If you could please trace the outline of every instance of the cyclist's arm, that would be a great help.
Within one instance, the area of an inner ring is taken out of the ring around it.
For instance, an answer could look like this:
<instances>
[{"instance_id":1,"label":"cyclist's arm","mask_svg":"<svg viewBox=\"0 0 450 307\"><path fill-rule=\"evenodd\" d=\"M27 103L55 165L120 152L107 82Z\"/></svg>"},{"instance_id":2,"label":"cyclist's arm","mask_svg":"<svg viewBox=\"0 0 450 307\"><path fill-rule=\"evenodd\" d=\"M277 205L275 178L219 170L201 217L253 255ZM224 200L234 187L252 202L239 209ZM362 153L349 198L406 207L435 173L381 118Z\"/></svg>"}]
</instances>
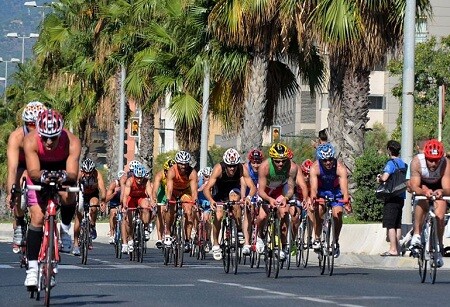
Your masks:
<instances>
[{"instance_id":1,"label":"cyclist's arm","mask_svg":"<svg viewBox=\"0 0 450 307\"><path fill-rule=\"evenodd\" d=\"M248 194L249 198L251 198L256 195L257 190L255 185L249 174L248 169L244 164L243 171L243 175L241 178L241 198L242 200L245 196L247 187L249 188L249 192Z\"/></svg>"},{"instance_id":2,"label":"cyclist's arm","mask_svg":"<svg viewBox=\"0 0 450 307\"><path fill-rule=\"evenodd\" d=\"M122 197L122 204L125 209L127 206L128 196L130 195L132 183L133 181L133 177L131 177L127 179L124 186L124 189Z\"/></svg>"},{"instance_id":3,"label":"cyclist's arm","mask_svg":"<svg viewBox=\"0 0 450 307\"><path fill-rule=\"evenodd\" d=\"M41 173L40 162L38 154L37 134L36 131L32 131L24 137L24 149L27 167L27 172L32 181L36 182L40 182L41 177Z\"/></svg>"},{"instance_id":4,"label":"cyclist's arm","mask_svg":"<svg viewBox=\"0 0 450 307\"><path fill-rule=\"evenodd\" d=\"M262 198L264 200L270 203L272 199L272 204L276 201L268 195L265 190L266 190L267 184L267 177L269 174L269 160L267 159L262 162L258 171L258 186L259 184L258 191L258 196Z\"/></svg>"},{"instance_id":5,"label":"cyclist's arm","mask_svg":"<svg viewBox=\"0 0 450 307\"><path fill-rule=\"evenodd\" d=\"M319 161L315 161L313 165L311 166L310 171L310 196L312 200L316 199L317 198L318 190L318 185L320 172Z\"/></svg>"},{"instance_id":6,"label":"cyclist's arm","mask_svg":"<svg viewBox=\"0 0 450 307\"><path fill-rule=\"evenodd\" d=\"M206 186L203 191L205 197L211 204L215 203L215 202L212 196L212 189L216 183L217 179L221 177L222 171L220 164L216 164L214 167Z\"/></svg>"},{"instance_id":7,"label":"cyclist's arm","mask_svg":"<svg viewBox=\"0 0 450 307\"><path fill-rule=\"evenodd\" d=\"M192 199L195 200L199 199L198 198L198 177L197 172L196 170L192 170L189 176L190 186Z\"/></svg>"},{"instance_id":8,"label":"cyclist's arm","mask_svg":"<svg viewBox=\"0 0 450 307\"><path fill-rule=\"evenodd\" d=\"M105 202L106 200L106 190L105 185L102 174L98 171L97 172L98 187L100 194L100 200L101 202Z\"/></svg>"},{"instance_id":9,"label":"cyclist's arm","mask_svg":"<svg viewBox=\"0 0 450 307\"><path fill-rule=\"evenodd\" d=\"M152 194L152 189L153 185L151 181L152 180L147 180L146 185L146 189L145 189L147 197L150 199L150 203L153 204L154 202Z\"/></svg>"},{"instance_id":10,"label":"cyclist's arm","mask_svg":"<svg viewBox=\"0 0 450 307\"><path fill-rule=\"evenodd\" d=\"M344 202L348 202L349 200L348 181L348 177L347 170L344 164L339 161L337 161L337 174L339 177L339 184L343 197Z\"/></svg>"},{"instance_id":11,"label":"cyclist's arm","mask_svg":"<svg viewBox=\"0 0 450 307\"><path fill-rule=\"evenodd\" d=\"M443 193L443 195L450 195L450 160L448 159L446 159L446 165L444 173L441 181Z\"/></svg>"},{"instance_id":12,"label":"cyclist's arm","mask_svg":"<svg viewBox=\"0 0 450 307\"><path fill-rule=\"evenodd\" d=\"M16 183L17 171L19 160L20 143L23 139L19 137L17 129L10 134L8 141L7 148L7 182L6 191L9 198L11 198L11 190L14 183ZM9 202L7 202L7 206L9 206Z\"/></svg>"},{"instance_id":13,"label":"cyclist's arm","mask_svg":"<svg viewBox=\"0 0 450 307\"><path fill-rule=\"evenodd\" d=\"M77 180L79 169L79 162L81 151L81 143L79 139L74 135L68 131L67 130L67 134L69 138L69 155L66 161L66 167L67 177L66 182L76 182Z\"/></svg>"},{"instance_id":14,"label":"cyclist's arm","mask_svg":"<svg viewBox=\"0 0 450 307\"><path fill-rule=\"evenodd\" d=\"M168 201L172 199L173 187L173 180L175 176L174 166L175 167L177 167L177 165L175 164L168 170L166 180L166 197Z\"/></svg>"},{"instance_id":15,"label":"cyclist's arm","mask_svg":"<svg viewBox=\"0 0 450 307\"><path fill-rule=\"evenodd\" d=\"M286 200L286 201L293 197L294 193L295 182L296 180L298 170L298 166L296 164L292 163L291 163L291 167L289 171L287 183L288 187L288 189L284 196L285 196Z\"/></svg>"},{"instance_id":16,"label":"cyclist's arm","mask_svg":"<svg viewBox=\"0 0 450 307\"><path fill-rule=\"evenodd\" d=\"M431 193L432 191L426 187L427 186L421 184L421 168L419 159L417 157L414 157L411 163L411 171L410 186L411 192L416 194L419 195L426 195L427 193Z\"/></svg>"},{"instance_id":17,"label":"cyclist's arm","mask_svg":"<svg viewBox=\"0 0 450 307\"><path fill-rule=\"evenodd\" d=\"M153 201L157 202L157 194L161 184L162 175L164 171L163 170L159 172L155 176L152 189L152 194Z\"/></svg>"},{"instance_id":18,"label":"cyclist's arm","mask_svg":"<svg viewBox=\"0 0 450 307\"><path fill-rule=\"evenodd\" d=\"M116 186L116 181L114 180L109 186L106 192L106 195L105 202L109 202L115 195L116 194L115 190Z\"/></svg>"},{"instance_id":19,"label":"cyclist's arm","mask_svg":"<svg viewBox=\"0 0 450 307\"><path fill-rule=\"evenodd\" d=\"M308 186L307 186L305 178L302 171L301 170L297 170L296 183L296 185L301 191L303 199L304 200L306 201L309 195Z\"/></svg>"}]
</instances>

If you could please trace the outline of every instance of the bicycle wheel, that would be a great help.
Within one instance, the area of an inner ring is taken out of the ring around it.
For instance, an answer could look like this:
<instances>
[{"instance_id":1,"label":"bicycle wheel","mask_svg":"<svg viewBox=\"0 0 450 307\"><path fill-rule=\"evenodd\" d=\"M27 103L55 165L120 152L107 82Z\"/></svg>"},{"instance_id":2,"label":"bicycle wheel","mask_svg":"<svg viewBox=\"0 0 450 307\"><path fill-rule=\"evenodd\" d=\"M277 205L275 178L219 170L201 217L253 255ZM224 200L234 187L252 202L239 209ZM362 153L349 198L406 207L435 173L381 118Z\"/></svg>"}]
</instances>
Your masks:
<instances>
[{"instance_id":1,"label":"bicycle wheel","mask_svg":"<svg viewBox=\"0 0 450 307\"><path fill-rule=\"evenodd\" d=\"M231 232L229 224L230 222L228 217L225 217L222 221L222 245L221 243L222 251L222 255L223 269L226 273L230 272L231 256L230 252L231 240Z\"/></svg>"},{"instance_id":2,"label":"bicycle wheel","mask_svg":"<svg viewBox=\"0 0 450 307\"><path fill-rule=\"evenodd\" d=\"M232 270L234 274L237 274L238 267L240 255L239 240L238 232L236 222L234 219L230 219L230 252L231 264Z\"/></svg>"},{"instance_id":3,"label":"bicycle wheel","mask_svg":"<svg viewBox=\"0 0 450 307\"><path fill-rule=\"evenodd\" d=\"M135 244L136 258L135 260L142 263L143 262L143 258L144 236L145 236L144 231L144 227L142 221L139 221L136 226L135 242L133 243Z\"/></svg>"},{"instance_id":4,"label":"bicycle wheel","mask_svg":"<svg viewBox=\"0 0 450 307\"><path fill-rule=\"evenodd\" d=\"M270 277L272 268L273 256L274 236L271 235L274 233L273 221L268 220L270 221L267 222L271 224L267 226L267 230L265 234L265 244L266 244L264 252L265 270L267 278L268 277Z\"/></svg>"},{"instance_id":5,"label":"bicycle wheel","mask_svg":"<svg viewBox=\"0 0 450 307\"><path fill-rule=\"evenodd\" d=\"M85 265L87 264L87 259L89 243L89 231L90 231L89 227L89 222L84 217L80 230L80 235L79 244L81 248L81 263Z\"/></svg>"},{"instance_id":6,"label":"bicycle wheel","mask_svg":"<svg viewBox=\"0 0 450 307\"><path fill-rule=\"evenodd\" d=\"M182 267L184 258L184 246L185 242L184 223L184 217L182 214L178 222L176 230L177 234L177 240L176 245L177 243L177 249L176 254L177 252L176 258L177 260L175 266Z\"/></svg>"},{"instance_id":7,"label":"bicycle wheel","mask_svg":"<svg viewBox=\"0 0 450 307\"><path fill-rule=\"evenodd\" d=\"M54 216L50 216L48 222L49 223L48 242L45 260L43 267L43 281L45 295L44 300L45 307L50 305L51 281L53 274L53 269L52 260L54 259L55 245L55 231L54 227L55 225L54 220Z\"/></svg>"},{"instance_id":8,"label":"bicycle wheel","mask_svg":"<svg viewBox=\"0 0 450 307\"><path fill-rule=\"evenodd\" d=\"M280 226L280 221L277 217L274 221L273 226L272 241L274 242L273 247L273 258L272 262L273 268L273 276L275 279L278 278L280 268L281 264L280 254L282 249L281 235Z\"/></svg>"},{"instance_id":9,"label":"bicycle wheel","mask_svg":"<svg viewBox=\"0 0 450 307\"><path fill-rule=\"evenodd\" d=\"M327 252L328 254L327 241L327 235L329 226L329 218L330 218L328 213L326 213L324 217L323 225L322 228L321 241L321 245L320 250L318 254L320 271L321 275L323 275L325 271L328 257Z\"/></svg>"},{"instance_id":10,"label":"bicycle wheel","mask_svg":"<svg viewBox=\"0 0 450 307\"><path fill-rule=\"evenodd\" d=\"M286 263L286 269L288 270L290 269L291 261L291 252L295 250L296 250L295 243L296 243L294 239L293 238L293 229L291 219L289 219L287 235L287 244L288 248L286 252L288 253L285 256L285 261L282 262L282 267L284 262Z\"/></svg>"},{"instance_id":11,"label":"bicycle wheel","mask_svg":"<svg viewBox=\"0 0 450 307\"><path fill-rule=\"evenodd\" d=\"M330 216L329 226L327 236L327 258L328 256L327 264L328 272L329 276L332 276L334 268L334 256L336 247L335 236L335 224L334 220L332 216Z\"/></svg>"},{"instance_id":12,"label":"bicycle wheel","mask_svg":"<svg viewBox=\"0 0 450 307\"><path fill-rule=\"evenodd\" d=\"M296 264L298 268L301 264L303 268L306 268L308 263L309 257L309 251L311 244L309 237L310 238L311 237L310 232L310 223L308 218L307 217L302 220L302 221L298 230L297 241L297 247Z\"/></svg>"},{"instance_id":13,"label":"bicycle wheel","mask_svg":"<svg viewBox=\"0 0 450 307\"><path fill-rule=\"evenodd\" d=\"M436 219L432 217L430 227L429 246L430 258L429 275L431 283L434 284L436 279L437 267L438 267L437 262L438 257L440 252L439 243L437 232L437 226Z\"/></svg>"},{"instance_id":14,"label":"bicycle wheel","mask_svg":"<svg viewBox=\"0 0 450 307\"><path fill-rule=\"evenodd\" d=\"M122 258L122 254L121 249L122 245L121 228L121 222L119 221L117 221L114 237L114 241L116 258Z\"/></svg>"}]
</instances>

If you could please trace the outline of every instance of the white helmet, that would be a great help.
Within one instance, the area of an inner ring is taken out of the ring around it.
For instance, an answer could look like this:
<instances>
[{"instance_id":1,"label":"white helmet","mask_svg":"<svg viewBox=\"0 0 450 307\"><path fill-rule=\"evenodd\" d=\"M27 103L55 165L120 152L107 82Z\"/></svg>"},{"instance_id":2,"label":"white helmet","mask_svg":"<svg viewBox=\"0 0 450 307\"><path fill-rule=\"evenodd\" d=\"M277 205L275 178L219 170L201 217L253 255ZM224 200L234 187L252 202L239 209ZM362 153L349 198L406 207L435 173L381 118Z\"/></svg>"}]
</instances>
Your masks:
<instances>
[{"instance_id":1,"label":"white helmet","mask_svg":"<svg viewBox=\"0 0 450 307\"><path fill-rule=\"evenodd\" d=\"M88 173L92 172L95 168L95 164L94 161L89 158L86 158L82 163L81 168L83 172Z\"/></svg>"},{"instance_id":2,"label":"white helmet","mask_svg":"<svg viewBox=\"0 0 450 307\"><path fill-rule=\"evenodd\" d=\"M117 176L118 180L119 179L124 175L126 174L125 171L121 170L122 171L118 171Z\"/></svg>"},{"instance_id":3,"label":"white helmet","mask_svg":"<svg viewBox=\"0 0 450 307\"><path fill-rule=\"evenodd\" d=\"M188 152L184 151L180 151L175 155L175 159L176 163L184 164L188 164L191 160L191 156Z\"/></svg>"},{"instance_id":4,"label":"white helmet","mask_svg":"<svg viewBox=\"0 0 450 307\"><path fill-rule=\"evenodd\" d=\"M240 156L237 150L233 148L230 148L226 150L223 156L223 162L228 165L236 165L240 163L241 161Z\"/></svg>"},{"instance_id":5,"label":"white helmet","mask_svg":"<svg viewBox=\"0 0 450 307\"><path fill-rule=\"evenodd\" d=\"M132 172L133 171L135 167L141 165L141 163L140 162L136 160L133 160L129 162L129 168Z\"/></svg>"},{"instance_id":6,"label":"white helmet","mask_svg":"<svg viewBox=\"0 0 450 307\"><path fill-rule=\"evenodd\" d=\"M199 177L202 176L207 176L207 177L211 176L212 170L212 168L210 167L206 167L202 169L199 172Z\"/></svg>"},{"instance_id":7,"label":"white helmet","mask_svg":"<svg viewBox=\"0 0 450 307\"><path fill-rule=\"evenodd\" d=\"M22 113L22 120L25 122L36 122L38 116L40 112L41 112L47 109L46 108L41 102L37 101L32 101L27 104L24 109Z\"/></svg>"}]
</instances>

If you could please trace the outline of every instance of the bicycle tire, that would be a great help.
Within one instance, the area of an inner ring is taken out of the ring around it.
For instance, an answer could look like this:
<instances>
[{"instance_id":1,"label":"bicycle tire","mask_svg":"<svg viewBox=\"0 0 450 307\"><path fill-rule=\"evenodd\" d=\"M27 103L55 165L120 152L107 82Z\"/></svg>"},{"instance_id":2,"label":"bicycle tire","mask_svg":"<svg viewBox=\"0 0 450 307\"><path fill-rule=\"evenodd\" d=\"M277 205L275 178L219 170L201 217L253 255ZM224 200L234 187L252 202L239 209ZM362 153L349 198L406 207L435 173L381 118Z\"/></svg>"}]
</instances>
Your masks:
<instances>
[{"instance_id":1,"label":"bicycle tire","mask_svg":"<svg viewBox=\"0 0 450 307\"><path fill-rule=\"evenodd\" d=\"M432 219L431 217L429 240L430 240L429 245L430 254L429 269L429 275L431 283L433 284L435 283L438 265L437 264L437 259L439 255L440 251L439 250L439 242L437 232L437 224L436 219L434 216Z\"/></svg>"},{"instance_id":2,"label":"bicycle tire","mask_svg":"<svg viewBox=\"0 0 450 307\"><path fill-rule=\"evenodd\" d=\"M325 214L322 227L322 232L320 241L321 247L319 253L318 252L319 260L320 274L323 275L325 271L328 258L327 255L328 250L326 244L327 246L327 236L329 224L329 219L330 219L328 211Z\"/></svg>"},{"instance_id":3,"label":"bicycle tire","mask_svg":"<svg viewBox=\"0 0 450 307\"><path fill-rule=\"evenodd\" d=\"M121 221L117 221L114 237L115 249L116 258L122 259L122 252L121 250L122 246L121 227Z\"/></svg>"},{"instance_id":4,"label":"bicycle tire","mask_svg":"<svg viewBox=\"0 0 450 307\"><path fill-rule=\"evenodd\" d=\"M297 255L296 264L298 268L300 265L304 268L306 268L308 264L309 256L309 252L311 244L310 240L311 234L310 230L311 230L309 220L307 216L306 218L302 220L301 225L299 228L298 238L297 242Z\"/></svg>"},{"instance_id":5,"label":"bicycle tire","mask_svg":"<svg viewBox=\"0 0 450 307\"><path fill-rule=\"evenodd\" d=\"M334 269L334 255L336 250L335 233L335 223L334 219L331 215L330 217L329 226L327 237L327 253L328 251L327 258L328 256L327 264L328 272L329 276L332 276Z\"/></svg>"},{"instance_id":6,"label":"bicycle tire","mask_svg":"<svg viewBox=\"0 0 450 307\"><path fill-rule=\"evenodd\" d=\"M136 255L135 261L142 263L143 261L143 255L144 235L144 228L143 224L141 220L139 220L136 225L136 229L135 242L134 240Z\"/></svg>"},{"instance_id":7,"label":"bicycle tire","mask_svg":"<svg viewBox=\"0 0 450 307\"><path fill-rule=\"evenodd\" d=\"M184 214L181 214L176 228L177 238L177 243L176 241L177 248L176 252L177 254L176 256L177 260L175 264L175 266L177 266L181 268L183 266L184 254L185 235L184 234Z\"/></svg>"},{"instance_id":8,"label":"bicycle tire","mask_svg":"<svg viewBox=\"0 0 450 307\"><path fill-rule=\"evenodd\" d=\"M26 183L25 179L22 183L21 190L20 203L20 207L22 211L26 211L27 210L27 206L28 198L26 187Z\"/></svg>"},{"instance_id":9,"label":"bicycle tire","mask_svg":"<svg viewBox=\"0 0 450 307\"><path fill-rule=\"evenodd\" d=\"M289 270L290 270L291 260L292 256L291 255L291 251L293 251L293 246L294 248L295 241L293 238L293 229L291 219L290 217L289 220L287 234L287 247L288 245L287 253L285 256L285 261L284 260L282 263L282 268L284 264L284 262L286 263L286 269Z\"/></svg>"},{"instance_id":10,"label":"bicycle tire","mask_svg":"<svg viewBox=\"0 0 450 307\"><path fill-rule=\"evenodd\" d=\"M55 225L54 220L54 216L50 216L48 221L49 225L48 238L48 242L44 267L43 265L44 289L45 294L44 301L44 306L50 306L51 285L51 281L53 274L53 268L52 261L54 257L55 247L55 231L54 227Z\"/></svg>"},{"instance_id":11,"label":"bicycle tire","mask_svg":"<svg viewBox=\"0 0 450 307\"><path fill-rule=\"evenodd\" d=\"M280 220L277 218L275 218L273 226L274 226L273 237L274 241L273 258L272 262L273 266L273 276L275 279L278 278L282 260L281 262L280 254L283 247L282 245L281 238Z\"/></svg>"},{"instance_id":12,"label":"bicycle tire","mask_svg":"<svg viewBox=\"0 0 450 307\"><path fill-rule=\"evenodd\" d=\"M228 274L229 272L231 259L230 250L230 244L231 246L230 238L231 236L230 231L228 226L229 222L229 218L227 215L222 221L221 234L222 232L222 239L221 243L222 249L222 258L223 262L224 272Z\"/></svg>"},{"instance_id":13,"label":"bicycle tire","mask_svg":"<svg viewBox=\"0 0 450 307\"><path fill-rule=\"evenodd\" d=\"M268 222L267 229L267 230L265 234L265 241L266 247L265 245L264 255L265 267L266 277L270 277L271 275L273 256L273 247L272 234L274 231L272 225L273 227L273 221L270 220L270 217Z\"/></svg>"},{"instance_id":14,"label":"bicycle tire","mask_svg":"<svg viewBox=\"0 0 450 307\"><path fill-rule=\"evenodd\" d=\"M232 270L235 275L237 274L239 262L240 260L240 254L239 239L237 227L236 222L234 219L230 219L230 232L231 236L230 239L231 243L230 248L230 257Z\"/></svg>"},{"instance_id":15,"label":"bicycle tire","mask_svg":"<svg viewBox=\"0 0 450 307\"><path fill-rule=\"evenodd\" d=\"M80 238L79 238L81 250L81 263L85 265L87 264L88 247L89 243L89 222L85 219L86 217L82 220L82 224L80 230Z\"/></svg>"}]
</instances>

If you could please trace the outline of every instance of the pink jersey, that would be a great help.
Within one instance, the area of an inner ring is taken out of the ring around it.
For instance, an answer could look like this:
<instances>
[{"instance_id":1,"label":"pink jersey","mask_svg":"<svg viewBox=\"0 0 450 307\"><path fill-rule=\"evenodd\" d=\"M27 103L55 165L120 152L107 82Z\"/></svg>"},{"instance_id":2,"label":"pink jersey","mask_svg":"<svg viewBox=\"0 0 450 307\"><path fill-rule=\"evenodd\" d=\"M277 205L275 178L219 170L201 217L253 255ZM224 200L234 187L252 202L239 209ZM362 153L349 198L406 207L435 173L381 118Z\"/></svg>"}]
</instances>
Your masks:
<instances>
[{"instance_id":1,"label":"pink jersey","mask_svg":"<svg viewBox=\"0 0 450 307\"><path fill-rule=\"evenodd\" d=\"M63 129L59 138L58 144L56 148L52 150L46 150L43 143L42 139L37 134L38 148L38 155L41 169L46 170L54 171L66 169L66 161L69 155L69 139L66 131Z\"/></svg>"}]
</instances>

